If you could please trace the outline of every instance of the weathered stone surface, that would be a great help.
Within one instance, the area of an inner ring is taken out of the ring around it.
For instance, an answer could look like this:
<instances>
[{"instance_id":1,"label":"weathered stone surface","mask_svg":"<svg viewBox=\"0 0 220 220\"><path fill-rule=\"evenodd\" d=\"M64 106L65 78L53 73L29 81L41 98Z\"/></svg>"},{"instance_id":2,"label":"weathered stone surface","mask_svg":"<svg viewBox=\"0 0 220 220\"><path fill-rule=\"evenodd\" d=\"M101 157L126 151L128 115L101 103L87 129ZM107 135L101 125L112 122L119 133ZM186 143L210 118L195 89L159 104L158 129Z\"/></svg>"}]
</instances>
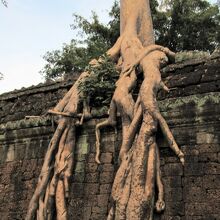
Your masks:
<instances>
[{"instance_id":1,"label":"weathered stone surface","mask_svg":"<svg viewBox=\"0 0 220 220\"><path fill-rule=\"evenodd\" d=\"M109 184L101 184L100 187L100 194L109 194L111 191L111 186L113 185Z\"/></svg>"},{"instance_id":2,"label":"weathered stone surface","mask_svg":"<svg viewBox=\"0 0 220 220\"><path fill-rule=\"evenodd\" d=\"M218 219L220 215L220 166L220 91L219 82L220 60L218 56L216 59L190 61L170 66L164 70L163 78L171 88L171 92L167 94L160 92L158 96L160 110L168 123L180 147L185 155L185 167L183 167L164 139L162 133L158 132L158 143L161 154L161 167L165 191L166 209L164 213L155 215L155 220L211 220ZM56 104L70 87L73 82L69 81L37 86L6 94L0 95L0 197L0 207L1 219L24 219L28 203L34 191L48 145L54 130L51 125L51 121L49 117L25 120L24 117L28 115L41 115ZM104 119L96 118L87 122L81 127L77 128L77 144L75 158L75 165L72 179L69 213L70 219L83 220L95 219L102 220L106 219L107 212L109 208L110 196L113 179L117 168L118 154L121 143L121 131L119 126L117 136L112 128L102 130L101 153L101 165L95 164L95 136L94 127L97 122Z\"/></svg>"}]
</instances>

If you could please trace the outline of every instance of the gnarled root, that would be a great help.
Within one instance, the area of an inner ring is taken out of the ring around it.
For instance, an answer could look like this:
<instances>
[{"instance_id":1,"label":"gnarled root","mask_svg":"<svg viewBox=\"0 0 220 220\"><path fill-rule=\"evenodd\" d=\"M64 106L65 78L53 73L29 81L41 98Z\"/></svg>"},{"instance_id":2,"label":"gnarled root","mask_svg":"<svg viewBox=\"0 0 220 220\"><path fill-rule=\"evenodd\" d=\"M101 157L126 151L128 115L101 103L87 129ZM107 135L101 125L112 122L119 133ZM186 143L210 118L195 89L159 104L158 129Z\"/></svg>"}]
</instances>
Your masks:
<instances>
[{"instance_id":1,"label":"gnarled root","mask_svg":"<svg viewBox=\"0 0 220 220\"><path fill-rule=\"evenodd\" d=\"M122 162L123 158L126 158L126 156L132 145L134 141L135 137L137 133L138 127L140 125L142 117L142 107L139 105L137 109L137 111L129 127L126 137L124 137L122 141L122 145L120 150L119 157Z\"/></svg>"},{"instance_id":2,"label":"gnarled root","mask_svg":"<svg viewBox=\"0 0 220 220\"><path fill-rule=\"evenodd\" d=\"M116 125L116 115L117 110L115 102L112 100L110 105L109 118L106 120L97 124L96 127L96 153L95 160L98 164L102 163L100 161L100 135L101 137L100 133L100 129L105 128L103 127L111 126L115 127Z\"/></svg>"},{"instance_id":3,"label":"gnarled root","mask_svg":"<svg viewBox=\"0 0 220 220\"><path fill-rule=\"evenodd\" d=\"M163 133L163 134L167 140L171 149L174 151L179 158L182 164L184 165L184 155L183 153L179 148L169 128L167 124L165 119L163 117L159 111L156 110L151 112L154 117L158 120L160 127Z\"/></svg>"},{"instance_id":4,"label":"gnarled root","mask_svg":"<svg viewBox=\"0 0 220 220\"><path fill-rule=\"evenodd\" d=\"M89 73L87 72L83 72L79 77L72 87L71 88L66 94L63 99L61 99L54 109L54 111L70 113L72 113L72 114L77 112L77 109L79 101L79 91L78 89L79 85L83 79L89 75Z\"/></svg>"},{"instance_id":5,"label":"gnarled root","mask_svg":"<svg viewBox=\"0 0 220 220\"><path fill-rule=\"evenodd\" d=\"M126 75L130 75L130 74L135 68L136 67L139 65L142 59L152 52L157 50L160 51L164 52L167 56L169 56L171 60L175 59L175 53L174 53L167 48L162 46L153 44L154 45L149 45L148 47L144 48L141 54L136 59L133 63L126 67L126 69L122 72Z\"/></svg>"},{"instance_id":6,"label":"gnarled root","mask_svg":"<svg viewBox=\"0 0 220 220\"><path fill-rule=\"evenodd\" d=\"M67 219L67 208L66 199L69 195L69 177L71 176L73 165L73 155L75 143L75 129L74 122L72 123L69 119L61 119L59 124L49 146L44 162L43 166L36 190L29 205L28 213L25 219L35 219L36 212L37 210L37 217L39 220L46 219L52 219L54 210L54 204L56 204L57 219ZM52 169L54 166L54 172L52 175ZM56 160L54 156L56 152ZM57 154L56 151L57 147L58 149ZM47 168L50 167L50 169ZM47 170L47 172L44 171Z\"/></svg>"},{"instance_id":7,"label":"gnarled root","mask_svg":"<svg viewBox=\"0 0 220 220\"><path fill-rule=\"evenodd\" d=\"M28 220L34 219L36 214L36 211L38 207L38 202L40 197L44 195L52 170L54 161L53 160L53 155L55 152L57 148L58 144L66 125L66 123L64 119L61 119L59 124L50 143L45 157L44 162L38 181L37 186L28 207L28 212L25 219Z\"/></svg>"},{"instance_id":8,"label":"gnarled root","mask_svg":"<svg viewBox=\"0 0 220 220\"><path fill-rule=\"evenodd\" d=\"M115 218L115 205L115 204L111 206L113 207L111 207L109 212L108 215L107 220L114 220Z\"/></svg>"},{"instance_id":9,"label":"gnarled root","mask_svg":"<svg viewBox=\"0 0 220 220\"><path fill-rule=\"evenodd\" d=\"M159 150L157 144L156 146L156 183L158 190L158 197L155 207L156 205L156 211L159 212L163 211L165 209L164 194L164 188L161 177L160 162Z\"/></svg>"},{"instance_id":10,"label":"gnarled root","mask_svg":"<svg viewBox=\"0 0 220 220\"><path fill-rule=\"evenodd\" d=\"M77 81L63 99L58 104L53 110L49 111L51 113L60 115L60 118L58 122L58 126L50 143L45 157L44 162L38 182L36 189L32 198L29 205L28 212L26 216L26 220L34 219L37 213L38 218L42 219L49 219L53 218L54 203L56 204L57 210L57 215L60 215L62 219L66 218L64 212L66 213L66 199L69 195L69 184L68 182L72 172L75 141L75 125L77 120L69 118L76 116L79 99L79 95L78 88L80 81L84 79L88 75L87 71L81 75ZM60 200L63 206L57 205Z\"/></svg>"},{"instance_id":11,"label":"gnarled root","mask_svg":"<svg viewBox=\"0 0 220 220\"><path fill-rule=\"evenodd\" d=\"M159 213L160 212L165 209L164 194L163 184L161 179L159 151L155 139L155 134L157 130L157 124L158 122L170 146L180 158L183 162L183 155L178 147L172 134L166 122L159 112L156 101L156 91L160 88L169 91L169 90L161 80L159 68L167 62L166 55L172 58L176 55L168 49L157 45L152 45L143 50L142 54L138 56L134 63L124 69L124 74L121 78L130 76L136 66L140 63L145 75L145 79L141 87L138 98L134 107L134 115L133 119L129 125L127 133L123 137L120 153L120 157L122 161L118 170L113 184L112 193L112 197L116 203L115 216L116 219L142 219L144 218L149 220L153 218L154 205ZM155 182L157 186L159 194L155 205L154 200ZM142 124L139 132L138 129L142 120ZM137 137L137 141L135 143L135 137ZM148 58L144 57L149 54Z\"/></svg>"}]
</instances>

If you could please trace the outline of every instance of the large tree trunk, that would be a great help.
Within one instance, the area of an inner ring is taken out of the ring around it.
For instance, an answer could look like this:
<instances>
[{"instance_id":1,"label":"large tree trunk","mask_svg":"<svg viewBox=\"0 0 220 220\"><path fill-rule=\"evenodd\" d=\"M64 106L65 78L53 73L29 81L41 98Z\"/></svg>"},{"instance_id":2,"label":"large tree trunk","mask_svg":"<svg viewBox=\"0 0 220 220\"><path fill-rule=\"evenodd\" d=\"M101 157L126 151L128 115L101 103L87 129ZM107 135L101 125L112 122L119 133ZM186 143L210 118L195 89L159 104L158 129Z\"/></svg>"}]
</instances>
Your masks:
<instances>
[{"instance_id":1,"label":"large tree trunk","mask_svg":"<svg viewBox=\"0 0 220 220\"><path fill-rule=\"evenodd\" d=\"M173 60L175 55L167 48L154 44L154 38L152 21L149 2L148 0L121 0L121 37L119 53L123 61L120 77L116 84L116 89L112 99L116 107L122 118L122 145L120 151L121 164L116 175L113 185L112 192L112 197L115 202L108 215L108 220L113 219L145 219L149 220L153 219L153 212L155 206L158 212L162 211L165 207L165 203L163 199L163 186L160 173L159 151L156 142L156 134L158 122L171 147L184 163L183 154L179 149L168 127L166 122L161 115L157 107L156 98L157 91L161 88L168 91L168 89L161 80L160 68L166 64L169 60ZM144 74L144 80L140 89L138 98L135 103L133 99L132 92L136 86L137 76L139 72L134 68L139 65ZM98 143L97 149L100 154L100 123L96 128ZM155 203L155 188L157 185L159 194L158 193L156 204ZM114 118L117 116L114 110ZM110 123L104 125L114 125ZM139 131L137 127L141 127ZM97 162L100 162L98 158Z\"/></svg>"},{"instance_id":2,"label":"large tree trunk","mask_svg":"<svg viewBox=\"0 0 220 220\"><path fill-rule=\"evenodd\" d=\"M154 35L149 0L121 0L121 33L119 38L115 44L106 54L116 62L122 62L120 75L116 84L116 88L112 98L108 119L96 125L96 147L97 151L96 158L97 163L101 163L99 159L101 143L100 139L101 135L100 129L106 126L115 126L117 122L117 112L120 113L122 120L122 143L120 151L120 157L121 163L114 180L112 191L112 197L115 202L109 212L108 219L149 220L153 219L153 213L155 205L157 211L162 211L165 207L165 203L163 199L163 186L160 173L160 165L159 150L156 141L156 135L158 123L170 146L179 157L182 163L184 163L183 153L179 149L171 132L165 120L161 115L157 106L156 97L158 89L163 89L168 91L168 89L161 80L160 68L166 64L169 60L173 60L175 54L168 49L154 44ZM90 118L89 107L84 100L84 110L80 115L78 111L78 106L83 97L79 90L79 83L91 73L84 72L70 90L54 109L49 111L52 114L59 115L58 126L49 146L35 192L30 202L26 220L35 219L68 219L67 207L68 207L67 199L69 196L69 178L72 174L72 170L74 162L75 136L75 127L83 123L84 118ZM133 92L136 87L139 72L143 72L144 78L136 101L133 97ZM158 187L158 196L155 195L155 187ZM98 65L98 61L94 61L90 64ZM154 199L157 198L156 205ZM141 68L136 69L137 65ZM103 61L99 58L99 62Z\"/></svg>"},{"instance_id":3,"label":"large tree trunk","mask_svg":"<svg viewBox=\"0 0 220 220\"><path fill-rule=\"evenodd\" d=\"M154 35L152 20L149 0L121 0L120 3L120 29L121 35L122 35L125 29L127 23L130 18L134 19L135 23L133 28L135 28L139 39L143 45L145 47L151 44L155 44Z\"/></svg>"}]
</instances>

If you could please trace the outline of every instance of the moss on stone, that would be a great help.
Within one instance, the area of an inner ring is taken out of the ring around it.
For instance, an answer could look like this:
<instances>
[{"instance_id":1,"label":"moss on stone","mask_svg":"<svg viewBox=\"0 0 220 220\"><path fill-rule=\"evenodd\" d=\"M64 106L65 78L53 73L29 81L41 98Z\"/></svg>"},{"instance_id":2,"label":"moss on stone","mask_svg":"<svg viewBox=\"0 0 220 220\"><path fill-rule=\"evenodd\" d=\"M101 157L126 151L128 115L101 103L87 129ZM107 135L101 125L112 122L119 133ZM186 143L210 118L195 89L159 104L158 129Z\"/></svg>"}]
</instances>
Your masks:
<instances>
[{"instance_id":1,"label":"moss on stone","mask_svg":"<svg viewBox=\"0 0 220 220\"><path fill-rule=\"evenodd\" d=\"M207 101L210 101L214 103L219 104L220 102L220 93L218 92L213 93L203 94L194 95L183 97L174 98L168 99L161 101L158 102L160 110L163 111L167 111L165 110L170 109L181 108L182 106L191 102L194 102L196 107L198 108L198 109L203 107Z\"/></svg>"},{"instance_id":2,"label":"moss on stone","mask_svg":"<svg viewBox=\"0 0 220 220\"><path fill-rule=\"evenodd\" d=\"M196 51L183 51L176 53L176 55L175 59L176 63L178 63L189 60L198 59L210 58L210 53L208 52L202 51L198 51L194 50Z\"/></svg>"},{"instance_id":3,"label":"moss on stone","mask_svg":"<svg viewBox=\"0 0 220 220\"><path fill-rule=\"evenodd\" d=\"M84 135L80 136L79 140L78 140L76 153L80 155L87 154L89 150L89 147L87 139L88 137L87 135Z\"/></svg>"}]
</instances>

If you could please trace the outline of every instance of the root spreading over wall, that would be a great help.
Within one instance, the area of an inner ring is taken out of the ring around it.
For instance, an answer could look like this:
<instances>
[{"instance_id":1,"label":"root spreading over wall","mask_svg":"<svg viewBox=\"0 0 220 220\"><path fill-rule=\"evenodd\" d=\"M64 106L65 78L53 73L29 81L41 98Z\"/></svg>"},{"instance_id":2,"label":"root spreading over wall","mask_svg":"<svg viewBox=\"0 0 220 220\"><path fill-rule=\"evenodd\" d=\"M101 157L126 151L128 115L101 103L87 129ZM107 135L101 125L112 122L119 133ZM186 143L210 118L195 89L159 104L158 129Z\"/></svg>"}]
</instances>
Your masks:
<instances>
[{"instance_id":1,"label":"root spreading over wall","mask_svg":"<svg viewBox=\"0 0 220 220\"><path fill-rule=\"evenodd\" d=\"M121 34L115 45L106 53L115 63L120 72L119 76L109 109L109 117L104 121L96 125L96 162L100 163L99 157L101 150L101 129L107 126L111 126L115 127L117 123L117 113L120 113L122 124L122 142L120 150L120 165L115 177L112 189L112 195L113 203L108 216L108 220L112 219L124 219L128 220L139 219L153 219L154 206L159 213L165 208L164 191L160 171L160 163L159 150L156 141L156 133L159 125L172 150L176 153L184 165L184 156L177 144L165 120L160 113L156 100L157 90L162 89L169 92L169 90L161 79L160 68L175 60L175 54L167 48L159 45L155 45L149 0L121 0ZM80 82L90 75L90 72L83 72L79 78L69 91L54 109L48 112L57 115L57 120L58 126L50 143L48 149L35 192L30 202L27 215L25 220L36 219L68 219L67 211L69 192L69 180L71 176L74 162L75 136L75 128L91 117L88 100L84 98L83 94L79 89ZM144 78L139 91L137 99L134 99L133 92L137 84L137 78L139 74L143 74ZM98 65L102 61L100 57L99 60L93 60L90 65ZM79 112L79 103L83 101L83 112ZM158 187L158 195L155 195L155 188Z\"/></svg>"}]
</instances>

